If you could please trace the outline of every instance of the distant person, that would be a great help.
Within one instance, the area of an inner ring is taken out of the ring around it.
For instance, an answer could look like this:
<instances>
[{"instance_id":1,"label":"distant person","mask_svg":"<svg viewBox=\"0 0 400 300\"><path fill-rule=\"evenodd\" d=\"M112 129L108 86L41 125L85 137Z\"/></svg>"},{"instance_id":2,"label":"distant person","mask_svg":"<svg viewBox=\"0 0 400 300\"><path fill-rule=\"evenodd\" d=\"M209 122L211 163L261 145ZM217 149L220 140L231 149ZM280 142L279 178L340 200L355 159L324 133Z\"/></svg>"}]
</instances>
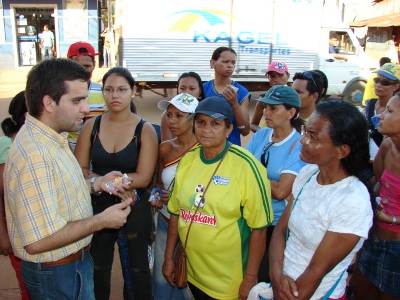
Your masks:
<instances>
[{"instance_id":1,"label":"distant person","mask_svg":"<svg viewBox=\"0 0 400 300\"><path fill-rule=\"evenodd\" d=\"M111 65L111 61L110 42L110 35L109 28L105 28L103 32L102 32L100 36L104 38L103 49L103 68L109 68Z\"/></svg>"},{"instance_id":2,"label":"distant person","mask_svg":"<svg viewBox=\"0 0 400 300\"><path fill-rule=\"evenodd\" d=\"M27 109L25 101L24 91L21 91L11 100L8 111L10 116L2 121L1 126L5 136L0 137L0 254L6 256L8 255L11 263L16 273L21 293L22 300L28 300L30 299L21 276L21 260L13 254L12 246L8 235L5 216L4 195L4 181L3 176L6 160L10 146L16 135L25 122L25 117L27 113Z\"/></svg>"},{"instance_id":3,"label":"distant person","mask_svg":"<svg viewBox=\"0 0 400 300\"><path fill-rule=\"evenodd\" d=\"M287 85L290 75L287 65L283 62L274 61L270 64L265 75L268 79L271 87L277 85ZM250 124L250 128L252 132L256 132L260 127L259 125L263 115L264 103L257 101Z\"/></svg>"},{"instance_id":4,"label":"distant person","mask_svg":"<svg viewBox=\"0 0 400 300\"><path fill-rule=\"evenodd\" d=\"M374 78L378 77L376 72L373 72L367 81L363 96L362 104L365 106L367 105L367 101L371 99L376 99L377 97L377 95L375 93L375 87ZM382 67L384 64L392 62L390 61L392 60L388 57L382 57L379 61L379 67Z\"/></svg>"},{"instance_id":5,"label":"distant person","mask_svg":"<svg viewBox=\"0 0 400 300\"><path fill-rule=\"evenodd\" d=\"M195 72L185 72L181 74L178 80L178 85L177 90L178 94L186 93L195 97L199 101L205 98L204 93L202 81L199 75ZM161 116L161 142L172 139L175 137L168 125L167 118L167 113L168 112L164 111Z\"/></svg>"},{"instance_id":6,"label":"distant person","mask_svg":"<svg viewBox=\"0 0 400 300\"><path fill-rule=\"evenodd\" d=\"M314 72L310 71L306 71L304 72L298 72L294 74L292 87L296 90L299 95L301 103L301 108L299 114L303 121L307 123L309 117L314 111L316 106L320 100L322 95L323 83L322 79L320 75Z\"/></svg>"},{"instance_id":7,"label":"distant person","mask_svg":"<svg viewBox=\"0 0 400 300\"><path fill-rule=\"evenodd\" d=\"M42 56L42 60L47 59L53 58L53 52L55 51L54 34L49 30L49 26L47 24L45 25L44 26L44 30L41 35L40 45L41 49Z\"/></svg>"},{"instance_id":8,"label":"distant person","mask_svg":"<svg viewBox=\"0 0 400 300\"><path fill-rule=\"evenodd\" d=\"M251 96L250 92L245 87L231 79L233 73L236 65L237 55L233 49L228 47L218 47L213 53L210 62L211 69L214 69L215 79L205 82L203 85L205 97L217 96L227 101L232 108L234 113L233 120L233 129L229 136L228 140L237 145L241 145L241 135L246 136L250 133L249 111L248 109Z\"/></svg>"},{"instance_id":9,"label":"distant person","mask_svg":"<svg viewBox=\"0 0 400 300\"><path fill-rule=\"evenodd\" d=\"M374 161L373 167L374 175L377 180L377 184L375 190L380 199L375 210L374 225L369 238L364 244L360 252L354 273L350 282L350 286L354 294L354 299L372 300L379 299L400 299L400 185L400 93L396 93L388 102L385 110L379 116L379 122L378 131L388 137L383 142Z\"/></svg>"},{"instance_id":10,"label":"distant person","mask_svg":"<svg viewBox=\"0 0 400 300\"><path fill-rule=\"evenodd\" d=\"M15 255L21 259L21 274L29 295L33 299L94 299L93 280L93 261L88 252L93 233L104 228L119 228L125 223L130 211L131 198L111 207L102 213L92 217L90 194L107 191L106 183L121 176L121 172L112 172L93 180L84 178L80 167L69 148L65 132L78 130L88 110L86 99L88 94L87 87L89 83L90 75L84 68L67 59L50 59L35 65L29 72L26 85L26 102L29 113L26 118L25 124L19 131L9 151L4 173L4 190L7 227ZM124 189L118 187L118 193L124 195Z\"/></svg>"},{"instance_id":11,"label":"distant person","mask_svg":"<svg viewBox=\"0 0 400 300\"><path fill-rule=\"evenodd\" d=\"M338 54L339 53L339 49L337 47L338 43L338 39L336 35L331 33L330 35L329 42L329 53L332 54L333 58L334 58L337 60L349 61L347 60L349 59L345 56Z\"/></svg>"},{"instance_id":12,"label":"distant person","mask_svg":"<svg viewBox=\"0 0 400 300\"><path fill-rule=\"evenodd\" d=\"M95 56L100 55L95 50L92 45L86 42L77 42L72 44L71 44L68 50L67 57L72 60L84 67L90 74L90 77L92 77L95 66ZM94 116L105 111L105 102L102 93L102 85L96 82L90 81L89 90L89 95L87 101L89 105L89 112L86 117L89 118ZM74 151L79 132L69 132L68 137L70 148Z\"/></svg>"}]
</instances>

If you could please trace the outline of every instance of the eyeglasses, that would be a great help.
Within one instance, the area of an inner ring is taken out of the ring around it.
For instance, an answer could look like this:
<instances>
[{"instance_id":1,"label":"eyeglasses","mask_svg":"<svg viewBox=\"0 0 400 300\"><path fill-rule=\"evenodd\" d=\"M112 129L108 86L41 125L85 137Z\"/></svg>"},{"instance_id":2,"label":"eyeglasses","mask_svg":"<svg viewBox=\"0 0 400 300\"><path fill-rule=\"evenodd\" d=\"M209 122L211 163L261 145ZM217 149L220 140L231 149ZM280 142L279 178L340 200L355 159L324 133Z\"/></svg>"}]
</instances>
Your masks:
<instances>
[{"instance_id":1,"label":"eyeglasses","mask_svg":"<svg viewBox=\"0 0 400 300\"><path fill-rule=\"evenodd\" d=\"M317 87L317 85L315 81L312 73L308 71L304 71L306 72L303 72L303 74L306 78L310 80L314 83L315 87Z\"/></svg>"},{"instance_id":2,"label":"eyeglasses","mask_svg":"<svg viewBox=\"0 0 400 300\"><path fill-rule=\"evenodd\" d=\"M269 159L269 151L268 151L270 147L275 143L273 142L268 142L263 149L263 152L260 159L261 163L264 167L267 167Z\"/></svg>"},{"instance_id":3,"label":"eyeglasses","mask_svg":"<svg viewBox=\"0 0 400 300\"><path fill-rule=\"evenodd\" d=\"M129 90L131 89L127 88L115 88L117 89L109 88L104 88L103 91L105 94L109 94L111 95L115 93L118 94L124 94Z\"/></svg>"},{"instance_id":4,"label":"eyeglasses","mask_svg":"<svg viewBox=\"0 0 400 300\"><path fill-rule=\"evenodd\" d=\"M388 86L397 84L398 82L385 79L382 79L377 77L373 79L374 83L377 84L379 83L384 86Z\"/></svg>"},{"instance_id":5,"label":"eyeglasses","mask_svg":"<svg viewBox=\"0 0 400 300\"><path fill-rule=\"evenodd\" d=\"M303 140L305 144L319 144L330 143L334 143L331 141L319 141L314 137L309 134L306 128L306 125L302 125L301 128L301 135L303 136Z\"/></svg>"}]
</instances>

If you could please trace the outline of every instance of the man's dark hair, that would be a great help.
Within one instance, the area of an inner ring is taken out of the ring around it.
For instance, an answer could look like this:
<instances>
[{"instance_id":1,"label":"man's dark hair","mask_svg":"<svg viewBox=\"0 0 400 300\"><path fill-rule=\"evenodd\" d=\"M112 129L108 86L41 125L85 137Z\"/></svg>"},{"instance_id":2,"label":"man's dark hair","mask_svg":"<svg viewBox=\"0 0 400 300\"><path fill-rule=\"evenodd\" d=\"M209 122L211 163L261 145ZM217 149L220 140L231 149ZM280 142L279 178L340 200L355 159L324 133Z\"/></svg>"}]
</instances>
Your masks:
<instances>
[{"instance_id":1,"label":"man's dark hair","mask_svg":"<svg viewBox=\"0 0 400 300\"><path fill-rule=\"evenodd\" d=\"M304 72L296 72L293 78L293 82L297 79L302 80L307 80L306 90L311 94L317 93L318 94L318 98L316 102L317 103L320 101L322 94L323 81L321 75L316 72L306 71Z\"/></svg>"},{"instance_id":2,"label":"man's dark hair","mask_svg":"<svg viewBox=\"0 0 400 300\"><path fill-rule=\"evenodd\" d=\"M47 95L51 97L56 103L58 105L61 98L64 94L68 93L68 86L65 81L70 81L79 80L87 83L89 88L90 78L90 73L84 68L72 60L62 58L50 59L41 62L33 67L28 74L25 92L27 108L30 115L38 119L43 114L43 97Z\"/></svg>"},{"instance_id":3,"label":"man's dark hair","mask_svg":"<svg viewBox=\"0 0 400 300\"><path fill-rule=\"evenodd\" d=\"M389 63L391 62L391 58L387 57L383 57L379 60L379 64L381 68L384 64Z\"/></svg>"}]
</instances>

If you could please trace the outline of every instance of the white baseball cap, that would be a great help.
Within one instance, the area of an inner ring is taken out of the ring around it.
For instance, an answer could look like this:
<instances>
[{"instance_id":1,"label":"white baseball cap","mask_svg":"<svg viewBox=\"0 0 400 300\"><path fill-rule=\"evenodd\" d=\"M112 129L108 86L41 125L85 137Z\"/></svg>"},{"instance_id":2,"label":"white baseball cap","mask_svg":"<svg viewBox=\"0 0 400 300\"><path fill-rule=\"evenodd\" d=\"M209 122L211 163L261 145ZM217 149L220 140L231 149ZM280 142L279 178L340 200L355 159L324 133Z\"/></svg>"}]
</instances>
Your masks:
<instances>
[{"instance_id":1,"label":"white baseball cap","mask_svg":"<svg viewBox=\"0 0 400 300\"><path fill-rule=\"evenodd\" d=\"M166 100L163 100L159 101L157 107L161 110L166 110L168 106L168 105L172 104L173 105L181 111L184 112L190 113L194 113L197 106L199 102L196 98L186 93L183 93L176 96L172 99L170 101Z\"/></svg>"}]
</instances>

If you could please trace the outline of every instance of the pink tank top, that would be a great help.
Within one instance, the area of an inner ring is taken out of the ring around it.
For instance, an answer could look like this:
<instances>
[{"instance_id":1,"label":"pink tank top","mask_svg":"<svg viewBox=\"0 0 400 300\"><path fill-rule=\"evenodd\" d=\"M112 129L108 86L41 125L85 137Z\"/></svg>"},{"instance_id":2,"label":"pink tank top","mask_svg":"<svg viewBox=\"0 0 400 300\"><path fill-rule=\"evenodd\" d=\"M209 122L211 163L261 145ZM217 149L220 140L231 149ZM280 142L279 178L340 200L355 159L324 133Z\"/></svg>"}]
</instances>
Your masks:
<instances>
[{"instance_id":1,"label":"pink tank top","mask_svg":"<svg viewBox=\"0 0 400 300\"><path fill-rule=\"evenodd\" d=\"M385 169L382 175L381 180L381 189L380 191L381 205L385 213L386 214L391 215L400 216L400 176L393 173L386 169ZM400 225L394 226L388 223L378 222L378 226L387 230L400 233Z\"/></svg>"}]
</instances>

